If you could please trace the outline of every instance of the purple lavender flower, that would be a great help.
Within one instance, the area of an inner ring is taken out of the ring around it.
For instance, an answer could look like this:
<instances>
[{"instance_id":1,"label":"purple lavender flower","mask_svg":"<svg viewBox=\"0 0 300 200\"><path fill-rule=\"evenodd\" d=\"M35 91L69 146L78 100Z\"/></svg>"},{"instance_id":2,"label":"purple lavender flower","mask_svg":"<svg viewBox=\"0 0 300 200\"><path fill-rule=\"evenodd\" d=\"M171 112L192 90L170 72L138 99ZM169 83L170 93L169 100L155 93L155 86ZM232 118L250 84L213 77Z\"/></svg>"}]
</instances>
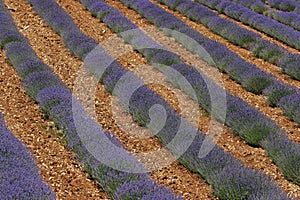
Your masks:
<instances>
[{"instance_id":1,"label":"purple lavender flower","mask_svg":"<svg viewBox=\"0 0 300 200\"><path fill-rule=\"evenodd\" d=\"M153 199L170 200L182 199L182 197L177 197L169 191L163 186L158 186L160 185L155 184L151 181L130 181L132 182L122 184L116 191L115 195L117 199L130 199L131 197L135 197L139 199L149 200Z\"/></svg>"},{"instance_id":2,"label":"purple lavender flower","mask_svg":"<svg viewBox=\"0 0 300 200\"><path fill-rule=\"evenodd\" d=\"M101 20L105 17L105 15L109 13L111 11L107 5L105 3L101 2L96 2L92 4L87 8L92 14L92 16L94 16Z\"/></svg>"},{"instance_id":3,"label":"purple lavender flower","mask_svg":"<svg viewBox=\"0 0 300 200\"><path fill-rule=\"evenodd\" d=\"M277 106L281 108L288 117L296 122L300 125L299 117L300 107L299 108L300 102L300 94L298 93L294 94L288 95L280 99L280 100L277 104Z\"/></svg>"},{"instance_id":4,"label":"purple lavender flower","mask_svg":"<svg viewBox=\"0 0 300 200\"><path fill-rule=\"evenodd\" d=\"M263 94L267 96L268 97L268 101L271 106L276 106L280 99L286 96L293 94L297 92L295 88L293 88L288 85L287 85L280 83L276 83L268 87L264 90L263 89Z\"/></svg>"},{"instance_id":5,"label":"purple lavender flower","mask_svg":"<svg viewBox=\"0 0 300 200\"><path fill-rule=\"evenodd\" d=\"M279 127L279 126L256 110L250 107L246 108L243 108L237 111L233 112L227 114L226 124L228 124L237 134L251 145L260 146L260 141L263 139L272 132L279 132L281 131Z\"/></svg>"},{"instance_id":6,"label":"purple lavender flower","mask_svg":"<svg viewBox=\"0 0 300 200\"><path fill-rule=\"evenodd\" d=\"M57 86L62 87L66 87L64 84L57 76L50 72L45 71L41 71L39 72L33 72L28 75L23 81L23 86L25 89L26 93L34 99L36 99L37 94L43 89L48 87Z\"/></svg>"},{"instance_id":7,"label":"purple lavender flower","mask_svg":"<svg viewBox=\"0 0 300 200\"><path fill-rule=\"evenodd\" d=\"M5 46L4 50L6 51L7 56L9 60L12 65L17 66L27 61L28 59L33 58L38 58L36 54L32 49L30 45L26 42L22 41L13 41L15 42L11 42L6 45Z\"/></svg>"},{"instance_id":8,"label":"purple lavender flower","mask_svg":"<svg viewBox=\"0 0 300 200\"><path fill-rule=\"evenodd\" d=\"M95 3L99 2L99 0L82 0L81 2L85 8L87 8L94 4Z\"/></svg>"},{"instance_id":9,"label":"purple lavender flower","mask_svg":"<svg viewBox=\"0 0 300 200\"><path fill-rule=\"evenodd\" d=\"M169 8L174 9L176 9L177 6L186 1L184 0L159 0L158 2L162 3L165 2L167 3L164 3L172 6Z\"/></svg>"},{"instance_id":10,"label":"purple lavender flower","mask_svg":"<svg viewBox=\"0 0 300 200\"><path fill-rule=\"evenodd\" d=\"M247 88L247 90L255 94L261 94L263 90L264 89L269 86L273 84L275 80L275 78L271 75L264 72L259 69L255 70L254 70L246 72L241 75L242 77L242 85Z\"/></svg>"},{"instance_id":11,"label":"purple lavender flower","mask_svg":"<svg viewBox=\"0 0 300 200\"><path fill-rule=\"evenodd\" d=\"M135 25L130 21L126 18L122 17L119 13L116 13L112 11L111 12L105 15L105 17L103 17L103 21L108 24L110 28L111 28L117 33L119 33L127 31L132 29L136 29L138 27Z\"/></svg>"},{"instance_id":12,"label":"purple lavender flower","mask_svg":"<svg viewBox=\"0 0 300 200\"><path fill-rule=\"evenodd\" d=\"M293 11L297 5L297 3L293 0L287 0L283 1L277 0L269 0L268 2L270 3L271 7L273 7L279 9L283 11Z\"/></svg>"},{"instance_id":13,"label":"purple lavender flower","mask_svg":"<svg viewBox=\"0 0 300 200\"><path fill-rule=\"evenodd\" d=\"M193 5L189 2L184 2L180 4L176 7L176 10L180 12L180 13L184 13L185 14L189 9L193 8ZM164 3L164 1L160 1L163 3Z\"/></svg>"},{"instance_id":14,"label":"purple lavender flower","mask_svg":"<svg viewBox=\"0 0 300 200\"><path fill-rule=\"evenodd\" d=\"M284 73L288 74L289 75L298 80L300 79L300 67L299 69L300 61L300 56L298 54L294 54L288 53L286 55L279 60L279 64L282 68Z\"/></svg>"},{"instance_id":15,"label":"purple lavender flower","mask_svg":"<svg viewBox=\"0 0 300 200\"><path fill-rule=\"evenodd\" d=\"M263 147L267 150L268 154L274 161L284 173L284 176L288 179L297 184L300 184L300 149L299 145L293 142L284 134L277 134L271 133L266 139L261 142Z\"/></svg>"},{"instance_id":16,"label":"purple lavender flower","mask_svg":"<svg viewBox=\"0 0 300 200\"><path fill-rule=\"evenodd\" d=\"M46 71L50 72L52 70L49 67L40 60L39 60L36 58L28 58L28 59L17 66L16 65L16 70L21 78L24 78L29 74L33 72L40 71Z\"/></svg>"},{"instance_id":17,"label":"purple lavender flower","mask_svg":"<svg viewBox=\"0 0 300 200\"><path fill-rule=\"evenodd\" d=\"M217 186L214 191L214 194L218 196L222 199L250 199L260 197L261 199L272 200L289 200L290 198L284 193L273 183L270 184L271 179L270 177L266 177L261 173L252 169L237 165L237 166L233 167L229 166L215 172L215 173L211 174L211 178ZM240 176L235 176L237 172ZM272 193L265 192L267 191L272 191Z\"/></svg>"},{"instance_id":18,"label":"purple lavender flower","mask_svg":"<svg viewBox=\"0 0 300 200\"><path fill-rule=\"evenodd\" d=\"M280 58L284 57L284 56L287 52L287 50L273 43L271 43L268 41L261 39L257 41L254 46L251 47L251 51L258 57L268 61L274 64L277 64ZM279 64L279 66L283 66L281 65Z\"/></svg>"},{"instance_id":19,"label":"purple lavender flower","mask_svg":"<svg viewBox=\"0 0 300 200\"><path fill-rule=\"evenodd\" d=\"M0 197L2 199L55 199L55 194L51 190L49 186L44 183L39 175L38 168L32 155L28 148L15 137L6 127L2 113L0 113L0 156L1 154L0 161L0 188L1 186Z\"/></svg>"},{"instance_id":20,"label":"purple lavender flower","mask_svg":"<svg viewBox=\"0 0 300 200\"><path fill-rule=\"evenodd\" d=\"M108 91L112 93L115 87L115 86L122 76L123 77L126 73L127 72L118 62L114 61L114 62L110 64L104 72L100 80L105 86Z\"/></svg>"},{"instance_id":21,"label":"purple lavender flower","mask_svg":"<svg viewBox=\"0 0 300 200\"><path fill-rule=\"evenodd\" d=\"M183 64L183 63L179 57L175 54L167 51L163 51L165 52L158 53L151 57L150 62L150 63L155 65L157 64L169 66L173 64Z\"/></svg>"},{"instance_id":22,"label":"purple lavender flower","mask_svg":"<svg viewBox=\"0 0 300 200\"><path fill-rule=\"evenodd\" d=\"M70 91L63 87L53 86L54 87L49 87L45 88L38 92L37 96L36 94L36 99L40 106L40 107L45 114L48 115L50 111L53 107L66 101L71 101L72 99L72 95Z\"/></svg>"}]
</instances>

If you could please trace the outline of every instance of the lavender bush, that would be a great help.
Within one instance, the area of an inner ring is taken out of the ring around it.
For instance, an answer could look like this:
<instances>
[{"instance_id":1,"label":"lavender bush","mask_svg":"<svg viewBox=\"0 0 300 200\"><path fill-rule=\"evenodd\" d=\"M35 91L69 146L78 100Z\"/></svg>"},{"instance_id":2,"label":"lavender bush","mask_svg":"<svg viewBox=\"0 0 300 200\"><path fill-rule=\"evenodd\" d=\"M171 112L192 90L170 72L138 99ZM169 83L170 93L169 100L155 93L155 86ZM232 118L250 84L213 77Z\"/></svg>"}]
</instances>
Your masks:
<instances>
[{"instance_id":1,"label":"lavender bush","mask_svg":"<svg viewBox=\"0 0 300 200\"><path fill-rule=\"evenodd\" d=\"M285 114L290 118L299 124L300 118L300 106L299 108L300 102L300 95L298 94L290 94L292 95L288 95L280 99L281 100L277 103L278 107L282 108L283 109Z\"/></svg>"},{"instance_id":2,"label":"lavender bush","mask_svg":"<svg viewBox=\"0 0 300 200\"><path fill-rule=\"evenodd\" d=\"M11 41L11 42L5 45L4 49L7 53L9 56L9 62L13 65L19 65L27 61L28 58L38 58L33 50L28 50L28 49L30 46L30 44L26 42L20 41Z\"/></svg>"},{"instance_id":3,"label":"lavender bush","mask_svg":"<svg viewBox=\"0 0 300 200\"><path fill-rule=\"evenodd\" d=\"M29 149L10 132L6 126L4 120L3 115L4 114L0 113L0 178L0 188L1 186L0 195L0 199L50 199L55 200L55 194L46 183L43 182L39 174L38 168L32 154Z\"/></svg>"},{"instance_id":4,"label":"lavender bush","mask_svg":"<svg viewBox=\"0 0 300 200\"><path fill-rule=\"evenodd\" d=\"M226 123L242 138L249 143L256 146L261 146L260 143L262 139L267 136L271 132L278 134L283 134L278 126L272 120L268 119L258 111L250 107L246 107L237 99L233 96L227 97L233 99L234 104L229 103L227 106L228 108Z\"/></svg>"},{"instance_id":5,"label":"lavender bush","mask_svg":"<svg viewBox=\"0 0 300 200\"><path fill-rule=\"evenodd\" d=\"M268 101L270 105L271 106L275 107L280 100L282 98L289 95L294 94L297 92L296 89L291 88L286 86L286 85L279 83L275 83L264 90L263 92L267 97L268 95Z\"/></svg>"},{"instance_id":6,"label":"lavender bush","mask_svg":"<svg viewBox=\"0 0 300 200\"><path fill-rule=\"evenodd\" d=\"M241 4L244 6L249 8L254 11L258 13L263 13L267 11L268 9L264 3L260 0L251 0L247 1L237 0L229 0L236 3Z\"/></svg>"},{"instance_id":7,"label":"lavender bush","mask_svg":"<svg viewBox=\"0 0 300 200\"><path fill-rule=\"evenodd\" d=\"M290 53L286 55L279 60L279 63L282 67L284 72L291 75L294 78L298 80L300 79L300 71L299 67L300 63L300 58L296 55Z\"/></svg>"},{"instance_id":8,"label":"lavender bush","mask_svg":"<svg viewBox=\"0 0 300 200\"><path fill-rule=\"evenodd\" d=\"M271 133L270 135L261 142L265 149L267 149L268 155L273 159L275 163L279 163L278 164L286 177L299 185L300 181L299 173L300 167L300 159L295 155L299 155L299 148L294 148L297 144L291 141L288 137L284 135L280 135ZM294 166L291 169L290 166ZM283 151L281 150L284 149Z\"/></svg>"},{"instance_id":9,"label":"lavender bush","mask_svg":"<svg viewBox=\"0 0 300 200\"><path fill-rule=\"evenodd\" d=\"M41 71L43 72L33 72L28 75L23 81L23 87L24 87L27 94L31 97L36 100L36 97L37 95L42 89L50 87L55 86L65 87L64 83L55 75L51 72Z\"/></svg>"},{"instance_id":10,"label":"lavender bush","mask_svg":"<svg viewBox=\"0 0 300 200\"><path fill-rule=\"evenodd\" d=\"M130 184L126 183L125 183L120 186L116 192L116 198L119 199L131 199L133 196L143 200L151 200L155 199L166 200L173 199L174 197L172 193L170 191L169 193L164 190L163 187L157 185L152 182L148 181L131 181L134 182Z\"/></svg>"},{"instance_id":11,"label":"lavender bush","mask_svg":"<svg viewBox=\"0 0 300 200\"><path fill-rule=\"evenodd\" d=\"M215 183L221 185L213 192L222 199L264 199L285 200L290 198L282 196L276 196L279 191L274 190L273 193L265 193L269 189L274 188L273 184L270 185L268 180L265 179L262 175L258 173L254 170L247 170L244 168L239 166L235 166L237 167L230 170L222 169L211 175L214 179ZM241 182L246 182L247 186L245 187ZM235 176L235 172L239 174L239 177ZM238 196L235 194L239 194Z\"/></svg>"},{"instance_id":12,"label":"lavender bush","mask_svg":"<svg viewBox=\"0 0 300 200\"><path fill-rule=\"evenodd\" d=\"M272 8L273 7L283 11L291 11L295 10L296 7L300 5L299 4L293 0L287 0L283 1L277 0L270 0L268 1Z\"/></svg>"},{"instance_id":13,"label":"lavender bush","mask_svg":"<svg viewBox=\"0 0 300 200\"><path fill-rule=\"evenodd\" d=\"M289 12L286 12L276 11L271 10L267 12L266 15L282 23L290 26L294 28L299 31L300 31L300 21L299 23L300 17L300 11L298 14ZM300 5L299 8L298 6L299 10L300 10Z\"/></svg>"}]
</instances>

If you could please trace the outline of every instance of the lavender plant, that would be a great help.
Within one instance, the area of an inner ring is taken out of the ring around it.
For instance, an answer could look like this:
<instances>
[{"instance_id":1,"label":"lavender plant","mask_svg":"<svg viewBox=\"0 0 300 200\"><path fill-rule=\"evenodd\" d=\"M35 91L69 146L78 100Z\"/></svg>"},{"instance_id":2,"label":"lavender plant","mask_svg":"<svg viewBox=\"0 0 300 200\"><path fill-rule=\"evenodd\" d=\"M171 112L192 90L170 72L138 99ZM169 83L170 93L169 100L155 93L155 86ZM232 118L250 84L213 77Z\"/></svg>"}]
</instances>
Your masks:
<instances>
[{"instance_id":1,"label":"lavender plant","mask_svg":"<svg viewBox=\"0 0 300 200\"><path fill-rule=\"evenodd\" d=\"M116 192L116 198L119 199L126 199L130 200L134 196L138 198L138 199L149 200L156 199L167 200L172 199L174 198L172 193L170 191L169 193L164 190L163 187L157 185L152 182L148 181L131 181L135 183L130 184L126 183L125 183L120 186Z\"/></svg>"},{"instance_id":2,"label":"lavender plant","mask_svg":"<svg viewBox=\"0 0 300 200\"><path fill-rule=\"evenodd\" d=\"M33 50L29 50L27 49L31 46L26 42L20 41L11 41L5 45L4 49L7 53L9 56L9 62L13 65L19 65L27 61L28 58L38 58Z\"/></svg>"},{"instance_id":3,"label":"lavender plant","mask_svg":"<svg viewBox=\"0 0 300 200\"><path fill-rule=\"evenodd\" d=\"M49 199L55 200L55 193L51 189L41 178L39 174L39 170L34 159L32 154L29 149L10 132L6 126L4 120L3 114L0 112L0 181L0 188L1 186L0 194L0 198L3 199Z\"/></svg>"},{"instance_id":4,"label":"lavender plant","mask_svg":"<svg viewBox=\"0 0 300 200\"><path fill-rule=\"evenodd\" d=\"M281 100L277 103L278 107L282 108L287 116L296 122L300 123L299 122L300 118L300 106L299 108L300 102L300 95L298 94L290 94L292 95L288 95L280 99Z\"/></svg>"},{"instance_id":5,"label":"lavender plant","mask_svg":"<svg viewBox=\"0 0 300 200\"><path fill-rule=\"evenodd\" d=\"M235 0L229 0L236 3L241 4L246 7L249 8L254 11L258 13L262 13L261 14L268 10L268 9L264 3L260 0L251 0L247 1Z\"/></svg>"},{"instance_id":6,"label":"lavender plant","mask_svg":"<svg viewBox=\"0 0 300 200\"><path fill-rule=\"evenodd\" d=\"M273 7L283 11L291 11L295 10L296 7L300 5L299 4L293 0L287 0L283 1L275 0L270 0L268 1L272 8Z\"/></svg>"},{"instance_id":7,"label":"lavender plant","mask_svg":"<svg viewBox=\"0 0 300 200\"><path fill-rule=\"evenodd\" d=\"M271 133L269 136L264 139L261 143L264 148L268 150L268 155L273 159L275 163L279 163L280 168L284 173L285 177L286 177L294 182L298 184L300 183L300 179L298 175L299 174L300 166L300 159L295 155L299 154L299 149L295 148L294 148L297 144L293 143L295 142L290 141L288 137L284 135L280 135ZM289 168L292 164L293 168ZM281 150L284 149L284 151Z\"/></svg>"},{"instance_id":8,"label":"lavender plant","mask_svg":"<svg viewBox=\"0 0 300 200\"><path fill-rule=\"evenodd\" d=\"M291 53L286 55L279 60L280 65L282 65L283 71L288 74L289 74L294 78L298 80L300 79L300 71L299 67L300 63L300 59L299 57Z\"/></svg>"},{"instance_id":9,"label":"lavender plant","mask_svg":"<svg viewBox=\"0 0 300 200\"><path fill-rule=\"evenodd\" d=\"M268 101L270 105L271 106L275 107L282 97L289 96L289 95L294 94L297 92L296 89L294 89L290 88L283 84L279 83L275 83L264 90L263 92L267 97L268 95Z\"/></svg>"}]
</instances>

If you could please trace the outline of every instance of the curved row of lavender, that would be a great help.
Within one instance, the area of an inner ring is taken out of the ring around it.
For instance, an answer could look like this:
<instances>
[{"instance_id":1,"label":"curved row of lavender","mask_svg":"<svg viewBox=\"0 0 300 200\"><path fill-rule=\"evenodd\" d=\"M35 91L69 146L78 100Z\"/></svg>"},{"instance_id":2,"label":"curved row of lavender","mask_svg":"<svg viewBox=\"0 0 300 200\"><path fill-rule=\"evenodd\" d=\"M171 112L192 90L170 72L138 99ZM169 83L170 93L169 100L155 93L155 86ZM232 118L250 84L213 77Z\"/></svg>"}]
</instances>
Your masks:
<instances>
[{"instance_id":1,"label":"curved row of lavender","mask_svg":"<svg viewBox=\"0 0 300 200\"><path fill-rule=\"evenodd\" d=\"M29 149L10 132L7 127L5 123L4 118L2 113L0 113L0 189L0 199L50 199L54 200L56 198L54 193L49 186L45 184L39 175L39 171L35 161Z\"/></svg>"},{"instance_id":2,"label":"curved row of lavender","mask_svg":"<svg viewBox=\"0 0 300 200\"><path fill-rule=\"evenodd\" d=\"M293 78L300 80L300 54L293 54L276 44L262 38L260 35L240 26L237 24L225 18L220 17L218 14L212 11L208 8L202 5L189 0L158 0L158 2L162 3L168 6L171 10L176 10L192 20L200 23L204 25L214 32L220 35L231 42L244 48L252 52L256 57L261 58L276 65L282 69L283 73L287 74ZM256 0L260 2L262 1Z\"/></svg>"},{"instance_id":3,"label":"curved row of lavender","mask_svg":"<svg viewBox=\"0 0 300 200\"><path fill-rule=\"evenodd\" d=\"M216 10L220 13L222 13L230 17L240 21L245 24L250 26L271 36L289 45L290 46L300 50L300 42L298 38L300 38L300 32L296 30L291 27L278 22L266 16L261 15L243 6L236 3L225 0L214 0L213 2L208 0L195 0L198 2L211 8Z\"/></svg>"},{"instance_id":4,"label":"curved row of lavender","mask_svg":"<svg viewBox=\"0 0 300 200\"><path fill-rule=\"evenodd\" d=\"M275 10L266 5L260 0L251 0L247 1L235 0L228 0L234 2L252 10L257 13L262 14L282 23L290 26L299 31L300 31L300 15L296 13L292 12L283 11L277 10ZM289 4L287 0L283 1L279 0L281 4L283 5L285 4ZM300 4L298 8L299 10L299 14L300 12ZM271 4L272 1L267 1ZM276 5L280 5L278 4L276 3ZM273 0L273 5L274 3L274 1ZM275 0L275 1L279 1L277 0Z\"/></svg>"},{"instance_id":5,"label":"curved row of lavender","mask_svg":"<svg viewBox=\"0 0 300 200\"><path fill-rule=\"evenodd\" d=\"M250 106L239 98L227 94L227 106L226 111L227 117L225 123L237 134L251 145L260 146L266 150L271 158L282 171L287 178L300 185L299 175L300 173L300 145L290 141L280 128L274 122L258 111ZM207 79L194 68L184 64L178 57L167 52L155 51L149 54L149 50L141 53L148 59L150 63L158 63L167 65L176 70L188 80L196 92L197 99L191 97L205 109L210 113L210 96L206 86ZM147 1L122 1L128 6L136 10L156 25L172 29L172 25L177 24L182 25L181 21L173 20L173 16L160 8L158 6ZM272 85L265 90L274 101L278 101L285 106L284 110L288 112L288 108L293 111L299 109L299 105L300 95L293 89L288 86L277 82ZM118 23L121 24L130 24L129 20L116 11L113 11L112 8L100 3L95 3L86 8L93 10L92 12L97 13L97 17L104 21L105 23L110 24L110 28L119 27ZM212 51L208 51L218 63L218 58L226 59L227 61L232 60L231 54L224 53L217 56L216 55L222 46L218 47L211 45L216 43L206 40L202 40L201 46L210 46ZM171 83L178 87L179 85L179 78L173 75L166 73L168 71L163 71ZM127 36L129 39L124 38L126 42L135 44L140 41L150 41L143 37L132 40ZM245 63L239 61L236 66L236 70L241 72L245 71ZM119 20L109 23L110 15ZM190 32L183 32L187 35L193 33L198 34L189 29ZM257 76L257 83L261 84L260 76ZM212 116L218 119L216 113L212 113ZM107 14L110 8L112 15ZM281 149L279 155L278 152L279 145ZM294 112L293 115L298 115L299 113ZM190 95L189 91L183 91ZM254 70L254 76L257 75ZM215 91L221 91L219 88ZM105 17L102 16L105 12ZM216 52L213 51L213 46L214 48ZM129 28L131 25L127 25Z\"/></svg>"},{"instance_id":6,"label":"curved row of lavender","mask_svg":"<svg viewBox=\"0 0 300 200\"><path fill-rule=\"evenodd\" d=\"M241 198L247 197L252 198L264 197L266 199L276 199L277 191L269 193L265 186L265 181L271 181L268 177L251 169L245 167L231 155L226 153L216 146L212 150L206 157L202 158L197 155L200 149L204 140L205 136L194 127L187 122L185 122L184 130L180 133L181 141L177 141L184 143L192 137L192 142L189 147L179 159L181 163L188 167L193 171L198 173L214 186L214 194L219 197L224 199ZM166 146L176 155L178 151L178 146L173 147L169 145L178 133L180 124L184 119L179 116L159 95L143 85L134 92L130 98L128 110L139 124L145 126L152 120L148 113L150 108L154 105L162 105L166 111L167 115L165 126L156 135L161 141ZM76 28L70 30L70 24L74 23L71 19L59 17L66 14L64 10L58 5L52 1L47 2L48 5L44 8L37 1L31 0L34 8L45 20L53 29L61 35L67 47L78 57L83 54L74 51L75 49L79 50L82 45L90 38L83 34L72 37L72 42L63 38L65 34L72 34ZM97 52L93 55L99 58L91 62L85 63L87 68L103 83L108 91L114 92L118 81L128 73L118 62L112 62L106 69L105 67L109 62L114 60L102 51ZM114 28L113 29L120 32L137 28L128 20L120 15L112 8L103 2L92 2L84 1L83 4L88 7L89 3L102 4L103 9L99 10L99 14L107 19ZM139 81L137 77L132 74L122 83L129 88L124 87L118 92L113 94L119 97L119 102L124 103L124 99L128 98L128 94ZM126 38L145 43L152 43L148 38L135 38L129 34ZM142 51L147 52L151 55L157 54L156 49L143 49ZM163 49L159 49L160 53L169 53ZM91 52L82 57L86 60ZM203 88L201 92L206 93L207 89ZM202 85L206 83L202 78ZM230 107L234 109L234 102ZM187 66L180 65L183 69ZM195 136L193 132L197 133Z\"/></svg>"},{"instance_id":7,"label":"curved row of lavender","mask_svg":"<svg viewBox=\"0 0 300 200\"><path fill-rule=\"evenodd\" d=\"M85 170L101 185L106 192L116 199L129 199L127 198L149 200L154 198L167 200L172 199L183 199L176 196L168 189L153 182L148 174L142 173L126 172L127 168L143 169L143 166L137 161L135 157L124 150L120 142L116 139L108 132L104 131L85 111L82 105L73 97L71 93L64 84L53 72L50 68L40 60L32 49L26 38L20 34L13 20L7 11L2 1L0 1L3 11L0 15L0 43L2 48L4 48L9 61L15 68L17 72L22 79L23 86L27 94L37 101L41 109L49 118L53 120L60 129L64 132L68 147L72 149L76 154L76 156L84 166ZM96 159L84 142L90 140L92 146L96 139L101 147L98 152L102 156L101 161ZM23 181L21 177L27 174L22 171L18 174L8 174L11 170L4 165L5 174L13 177L13 181L18 180ZM11 193L6 195L2 199L6 199L11 196L18 195L16 188L9 188ZM32 195L38 194L39 188L28 188ZM30 180L35 176L28 178L28 182L24 181L25 184L31 184ZM8 140L2 140L5 145L9 146ZM119 171L117 167L123 167L125 171ZM111 147L107 143L111 143L115 146ZM27 167L33 167L29 162ZM80 130L83 132L81 136L79 134ZM29 185L23 185L24 189ZM10 185L6 185L2 187L5 188ZM100 162L105 160L106 163ZM11 175L19 175L15 177ZM2 191L1 187L0 195Z\"/></svg>"}]
</instances>

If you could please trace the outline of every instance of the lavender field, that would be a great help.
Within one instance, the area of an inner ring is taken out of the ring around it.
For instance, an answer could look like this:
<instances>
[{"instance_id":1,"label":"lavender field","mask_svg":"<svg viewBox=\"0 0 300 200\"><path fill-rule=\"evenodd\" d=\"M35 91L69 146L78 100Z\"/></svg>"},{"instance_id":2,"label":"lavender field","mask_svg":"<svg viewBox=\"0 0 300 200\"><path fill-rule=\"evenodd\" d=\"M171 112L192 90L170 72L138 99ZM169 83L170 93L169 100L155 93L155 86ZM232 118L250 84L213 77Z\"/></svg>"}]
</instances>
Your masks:
<instances>
[{"instance_id":1,"label":"lavender field","mask_svg":"<svg viewBox=\"0 0 300 200\"><path fill-rule=\"evenodd\" d=\"M279 1L201 0L119 0L2 0L0 4L0 60L1 68L0 87L2 94L0 101L0 160L0 199L167 199L234 199L269 200L300 199L300 19L300 2L296 0Z\"/></svg>"}]
</instances>

